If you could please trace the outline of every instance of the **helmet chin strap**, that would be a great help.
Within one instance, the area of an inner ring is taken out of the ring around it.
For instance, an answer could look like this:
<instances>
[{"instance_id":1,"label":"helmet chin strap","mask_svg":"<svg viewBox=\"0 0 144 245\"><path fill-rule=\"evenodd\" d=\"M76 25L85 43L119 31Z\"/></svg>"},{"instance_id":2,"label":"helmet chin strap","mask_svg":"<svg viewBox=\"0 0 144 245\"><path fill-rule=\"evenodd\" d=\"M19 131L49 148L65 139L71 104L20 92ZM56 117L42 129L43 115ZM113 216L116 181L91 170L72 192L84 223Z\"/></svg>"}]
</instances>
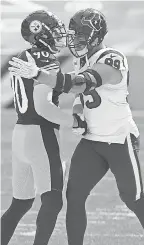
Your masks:
<instances>
[{"instance_id":1,"label":"helmet chin strap","mask_svg":"<svg viewBox=\"0 0 144 245\"><path fill-rule=\"evenodd\" d=\"M47 43L40 39L38 40L45 45L45 46L49 48L50 52L54 53L52 54L57 54L55 53L60 52L61 48L66 47L66 45L62 44L64 45L59 45L59 41L58 43L55 39L56 46L57 44L56 49L58 50L53 50ZM50 32L52 36L52 31L51 30L46 24L42 23L42 26Z\"/></svg>"},{"instance_id":2,"label":"helmet chin strap","mask_svg":"<svg viewBox=\"0 0 144 245\"><path fill-rule=\"evenodd\" d=\"M76 51L80 58L81 57L85 56L88 52L88 49L85 45L85 48L79 51Z\"/></svg>"}]
</instances>

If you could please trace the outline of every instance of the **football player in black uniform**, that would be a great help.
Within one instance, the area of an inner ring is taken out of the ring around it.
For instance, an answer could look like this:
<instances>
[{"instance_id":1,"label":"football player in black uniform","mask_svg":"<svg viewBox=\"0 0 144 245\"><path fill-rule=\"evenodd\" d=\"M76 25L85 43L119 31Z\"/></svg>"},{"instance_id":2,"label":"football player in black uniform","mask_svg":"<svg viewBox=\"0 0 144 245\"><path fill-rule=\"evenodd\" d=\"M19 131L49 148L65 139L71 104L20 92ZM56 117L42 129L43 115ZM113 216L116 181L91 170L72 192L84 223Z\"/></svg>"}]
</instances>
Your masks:
<instances>
[{"instance_id":1,"label":"football player in black uniform","mask_svg":"<svg viewBox=\"0 0 144 245\"><path fill-rule=\"evenodd\" d=\"M58 106L58 99L60 93L43 84L39 84L32 79L31 82L27 82L27 78L23 78L20 76L11 75L11 82L14 94L14 101L18 119L13 132L12 141L12 166L13 174L12 178L13 194L12 202L8 210L3 214L1 222L2 240L2 245L7 245L13 234L18 223L21 219L32 206L37 192L41 197L41 205L36 222L36 233L33 245L47 245L56 223L57 216L62 207L63 172L60 155L58 140L58 133L59 125L70 127L77 124L76 118L71 115L64 114ZM27 57L26 52L32 55L38 67L47 71L53 70L60 71L59 63L54 56L65 44L66 38L65 25L52 13L41 10L32 13L23 20L21 27L21 33L24 39L30 43L32 47L22 52L18 57L27 62Z\"/></svg>"}]
</instances>

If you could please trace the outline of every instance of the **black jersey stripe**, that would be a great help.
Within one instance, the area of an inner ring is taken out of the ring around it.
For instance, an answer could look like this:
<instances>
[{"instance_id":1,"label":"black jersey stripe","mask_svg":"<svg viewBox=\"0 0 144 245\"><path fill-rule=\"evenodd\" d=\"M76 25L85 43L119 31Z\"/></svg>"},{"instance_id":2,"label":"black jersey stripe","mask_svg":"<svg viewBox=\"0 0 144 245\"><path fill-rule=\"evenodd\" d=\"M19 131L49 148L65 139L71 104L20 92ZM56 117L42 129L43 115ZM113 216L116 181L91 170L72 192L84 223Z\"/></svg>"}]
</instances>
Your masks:
<instances>
[{"instance_id":1,"label":"black jersey stripe","mask_svg":"<svg viewBox=\"0 0 144 245\"><path fill-rule=\"evenodd\" d=\"M48 129L47 127L40 125L41 132L43 141L48 158L49 159L48 164L50 164L51 182L51 190L55 190L62 191L63 187L63 172L61 160L60 155L60 151L59 146L56 135L54 129Z\"/></svg>"}]
</instances>

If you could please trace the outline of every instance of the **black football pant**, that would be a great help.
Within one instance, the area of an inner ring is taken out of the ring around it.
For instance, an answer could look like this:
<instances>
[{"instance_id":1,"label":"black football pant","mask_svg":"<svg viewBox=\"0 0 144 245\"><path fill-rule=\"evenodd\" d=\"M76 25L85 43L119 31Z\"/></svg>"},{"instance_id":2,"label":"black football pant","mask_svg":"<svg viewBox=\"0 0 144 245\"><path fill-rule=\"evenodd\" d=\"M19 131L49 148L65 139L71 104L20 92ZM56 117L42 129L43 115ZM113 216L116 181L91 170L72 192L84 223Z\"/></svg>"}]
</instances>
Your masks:
<instances>
[{"instance_id":1,"label":"black football pant","mask_svg":"<svg viewBox=\"0 0 144 245\"><path fill-rule=\"evenodd\" d=\"M37 217L36 224L36 233L33 245L47 245L48 242L54 229L57 218L58 215L62 207L62 191L53 190L52 191L46 192L41 195L41 206ZM34 199L21 200L13 198L11 205L8 210L4 213L1 219L1 245L7 245L9 242L18 224L21 219L29 210L32 206Z\"/></svg>"},{"instance_id":2,"label":"black football pant","mask_svg":"<svg viewBox=\"0 0 144 245\"><path fill-rule=\"evenodd\" d=\"M87 223L87 219L85 207L85 203L91 191L95 186L103 177L110 168L115 177L121 199L127 206L131 210L135 213L144 229L144 198L142 173L140 164L138 158L138 139L136 139L134 135L129 135L126 140L124 144L117 144L113 143L111 144L100 142L96 142L84 139L81 140L76 149L74 153L72 158L67 189L67 204L66 225L67 229L68 241L69 245L82 245L86 228Z\"/></svg>"}]
</instances>

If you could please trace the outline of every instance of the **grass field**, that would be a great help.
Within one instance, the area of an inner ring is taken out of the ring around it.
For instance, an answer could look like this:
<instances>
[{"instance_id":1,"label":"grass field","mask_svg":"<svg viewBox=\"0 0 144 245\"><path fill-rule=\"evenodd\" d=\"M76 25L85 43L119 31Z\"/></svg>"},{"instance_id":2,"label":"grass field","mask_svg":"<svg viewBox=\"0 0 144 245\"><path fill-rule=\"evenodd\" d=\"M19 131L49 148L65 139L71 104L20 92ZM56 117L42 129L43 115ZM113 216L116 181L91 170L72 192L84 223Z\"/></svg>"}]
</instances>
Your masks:
<instances>
[{"instance_id":1,"label":"grass field","mask_svg":"<svg viewBox=\"0 0 144 245\"><path fill-rule=\"evenodd\" d=\"M129 211L119 198L118 193L113 175L109 171L108 173L93 191L87 203L88 219L88 225L84 244L93 245L144 245L144 238L143 231L137 219L132 212ZM2 128L1 141L2 152L1 169L2 173L1 175L2 183L1 193L2 197L1 200L2 214L7 209L11 201L12 194L11 181L11 136L16 118L13 110L6 110L2 109ZM12 239L9 245L21 245L32 244L35 231L35 224L36 214L40 204L39 197L37 197L31 211L23 218L18 226ZM65 225L65 217L66 203L64 197L64 205L63 209L59 215L55 230L49 244L52 245L67 245ZM136 122L138 124L141 135L141 145L140 158L144 165L144 116L140 113L134 113ZM76 143L76 138L67 132L65 136L67 140L66 145L64 155L71 155Z\"/></svg>"}]
</instances>

